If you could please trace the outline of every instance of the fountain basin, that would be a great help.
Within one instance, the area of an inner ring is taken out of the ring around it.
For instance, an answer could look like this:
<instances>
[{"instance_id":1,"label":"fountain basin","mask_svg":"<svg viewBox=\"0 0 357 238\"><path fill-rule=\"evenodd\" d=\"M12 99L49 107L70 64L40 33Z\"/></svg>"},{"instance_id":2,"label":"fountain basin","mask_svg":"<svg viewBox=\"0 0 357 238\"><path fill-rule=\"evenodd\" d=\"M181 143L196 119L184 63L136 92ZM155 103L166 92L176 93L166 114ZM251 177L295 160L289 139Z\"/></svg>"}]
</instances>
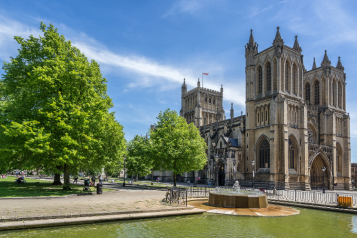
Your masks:
<instances>
[{"instance_id":1,"label":"fountain basin","mask_svg":"<svg viewBox=\"0 0 357 238\"><path fill-rule=\"evenodd\" d=\"M268 206L267 197L265 194L253 195L241 195L227 194L223 194L212 192L210 192L209 195L209 202L208 200L209 205L217 207L232 208L267 208Z\"/></svg>"}]
</instances>

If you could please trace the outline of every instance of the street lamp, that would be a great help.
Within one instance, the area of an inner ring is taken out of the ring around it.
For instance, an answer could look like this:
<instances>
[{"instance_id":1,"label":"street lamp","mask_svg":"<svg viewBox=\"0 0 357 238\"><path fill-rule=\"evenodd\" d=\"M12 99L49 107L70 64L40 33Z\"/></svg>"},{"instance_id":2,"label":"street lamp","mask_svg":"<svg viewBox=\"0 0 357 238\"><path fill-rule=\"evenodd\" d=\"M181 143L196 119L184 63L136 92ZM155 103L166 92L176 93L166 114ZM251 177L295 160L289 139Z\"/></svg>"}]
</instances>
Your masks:
<instances>
[{"instance_id":1,"label":"street lamp","mask_svg":"<svg viewBox=\"0 0 357 238\"><path fill-rule=\"evenodd\" d=\"M125 187L125 165L126 157L124 157L124 178L123 187Z\"/></svg>"},{"instance_id":2,"label":"street lamp","mask_svg":"<svg viewBox=\"0 0 357 238\"><path fill-rule=\"evenodd\" d=\"M250 163L252 164L253 172L253 190L254 188L254 184L255 180L254 182L255 178L255 161L254 160Z\"/></svg>"},{"instance_id":3,"label":"street lamp","mask_svg":"<svg viewBox=\"0 0 357 238\"><path fill-rule=\"evenodd\" d=\"M325 172L326 168L324 167L322 167L323 175L323 193L325 193Z\"/></svg>"}]
</instances>

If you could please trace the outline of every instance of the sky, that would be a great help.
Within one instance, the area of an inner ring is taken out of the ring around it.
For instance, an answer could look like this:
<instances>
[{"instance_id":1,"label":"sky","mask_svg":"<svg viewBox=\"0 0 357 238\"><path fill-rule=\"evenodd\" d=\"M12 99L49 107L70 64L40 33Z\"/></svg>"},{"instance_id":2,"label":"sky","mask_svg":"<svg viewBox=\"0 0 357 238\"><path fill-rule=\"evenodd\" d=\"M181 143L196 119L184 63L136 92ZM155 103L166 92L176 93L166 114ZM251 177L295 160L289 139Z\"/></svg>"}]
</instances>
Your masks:
<instances>
[{"instance_id":1,"label":"sky","mask_svg":"<svg viewBox=\"0 0 357 238\"><path fill-rule=\"evenodd\" d=\"M197 79L202 77L202 71L210 74L204 77L203 86L218 91L222 83L224 90L224 107L228 118L231 103L233 103L236 117L242 110L245 115L245 49L251 29L259 46L259 52L271 46L278 26L285 44L292 48L296 34L303 52L305 68L311 70L314 56L319 67L326 49L332 65L336 66L339 55L347 76L347 110L351 117L351 138L352 162L357 162L357 110L357 99L354 95L357 85L356 77L357 73L356 60L357 54L357 17L355 13L357 2L344 0L338 1L320 0L310 1L293 0L263 1L209 0L161 0L83 1L79 0L45 1L11 1L1 0L0 5L0 60L8 62L11 56L16 57L19 46L14 40L14 35L28 38L31 34L37 37L42 34L39 29L41 20L47 25L51 23L69 40L89 58L99 62L102 73L108 82L108 94L113 100L117 120L123 125L126 139L130 140L137 134L144 135L152 124L156 123L159 112L169 108L179 112L181 105L181 85L185 77L189 90L197 86ZM0 75L5 72L0 68Z\"/></svg>"}]
</instances>

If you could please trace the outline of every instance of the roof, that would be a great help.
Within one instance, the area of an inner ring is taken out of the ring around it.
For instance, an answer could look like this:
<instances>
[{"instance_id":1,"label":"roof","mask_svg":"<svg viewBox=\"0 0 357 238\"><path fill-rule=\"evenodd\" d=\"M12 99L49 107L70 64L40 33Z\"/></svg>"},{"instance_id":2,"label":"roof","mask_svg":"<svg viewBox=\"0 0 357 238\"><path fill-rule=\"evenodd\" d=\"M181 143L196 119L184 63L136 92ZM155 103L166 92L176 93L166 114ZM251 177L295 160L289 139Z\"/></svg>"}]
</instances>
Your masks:
<instances>
[{"instance_id":1,"label":"roof","mask_svg":"<svg viewBox=\"0 0 357 238\"><path fill-rule=\"evenodd\" d=\"M238 139L230 138L228 138L230 141L232 147L238 147Z\"/></svg>"}]
</instances>

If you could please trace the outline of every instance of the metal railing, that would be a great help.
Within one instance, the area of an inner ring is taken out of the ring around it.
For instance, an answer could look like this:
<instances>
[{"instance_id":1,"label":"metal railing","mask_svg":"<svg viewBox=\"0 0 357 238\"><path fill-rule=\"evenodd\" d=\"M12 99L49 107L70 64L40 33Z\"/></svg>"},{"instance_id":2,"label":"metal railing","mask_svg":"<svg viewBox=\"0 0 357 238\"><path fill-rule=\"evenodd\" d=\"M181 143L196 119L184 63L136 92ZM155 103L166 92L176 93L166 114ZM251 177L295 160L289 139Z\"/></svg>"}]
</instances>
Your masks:
<instances>
[{"instance_id":1,"label":"metal railing","mask_svg":"<svg viewBox=\"0 0 357 238\"><path fill-rule=\"evenodd\" d=\"M338 205L338 197L347 197L352 198L353 206L357 205L357 194L350 194L346 193L342 194L332 193L324 193L320 191L312 191L290 190L266 190L266 194L269 199L281 201L297 202L306 203L326 205Z\"/></svg>"}]
</instances>

